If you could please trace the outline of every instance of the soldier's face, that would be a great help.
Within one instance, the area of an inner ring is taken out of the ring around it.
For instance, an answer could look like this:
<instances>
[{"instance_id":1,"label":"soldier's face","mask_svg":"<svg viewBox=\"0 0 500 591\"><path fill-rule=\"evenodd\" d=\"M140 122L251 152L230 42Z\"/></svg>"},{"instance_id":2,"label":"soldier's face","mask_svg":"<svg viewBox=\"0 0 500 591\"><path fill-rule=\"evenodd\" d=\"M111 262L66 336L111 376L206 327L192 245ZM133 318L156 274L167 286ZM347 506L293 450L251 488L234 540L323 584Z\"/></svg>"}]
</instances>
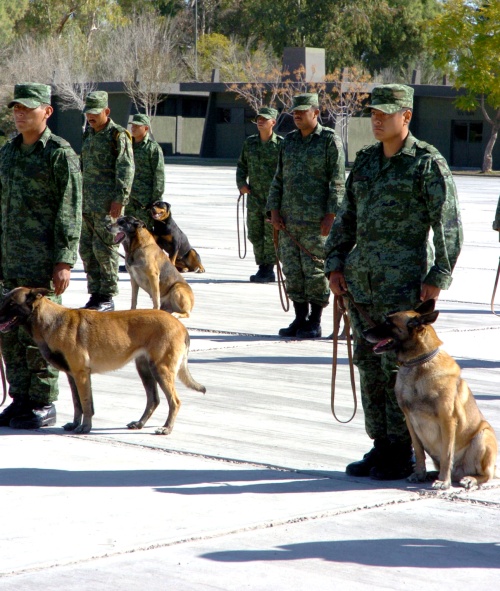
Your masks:
<instances>
[{"instance_id":1,"label":"soldier's face","mask_svg":"<svg viewBox=\"0 0 500 591\"><path fill-rule=\"evenodd\" d=\"M148 126L144 125L139 125L132 123L131 126L131 134L134 139L138 142L142 141L145 137L149 128Z\"/></svg>"},{"instance_id":2,"label":"soldier's face","mask_svg":"<svg viewBox=\"0 0 500 591\"><path fill-rule=\"evenodd\" d=\"M95 132L99 131L105 127L107 123L110 110L109 108L105 108L104 110L97 114L91 113L86 113L86 118L89 125Z\"/></svg>"},{"instance_id":3,"label":"soldier's face","mask_svg":"<svg viewBox=\"0 0 500 591\"><path fill-rule=\"evenodd\" d=\"M257 125L257 127L259 131L268 132L272 130L277 120L273 119L266 119L268 118L262 116L258 116L256 121Z\"/></svg>"},{"instance_id":4,"label":"soldier's face","mask_svg":"<svg viewBox=\"0 0 500 591\"><path fill-rule=\"evenodd\" d=\"M41 105L35 108L29 108L19 103L14 103L13 110L14 121L16 128L19 133L27 133L34 132L40 129L44 129L46 125L46 121L53 111L51 106L47 105Z\"/></svg>"},{"instance_id":5,"label":"soldier's face","mask_svg":"<svg viewBox=\"0 0 500 591\"><path fill-rule=\"evenodd\" d=\"M402 110L392 114L387 114L375 109L371 109L371 117L372 131L376 139L382 142L386 142L406 135L408 130L408 125L411 118L411 111L407 110Z\"/></svg>"},{"instance_id":6,"label":"soldier's face","mask_svg":"<svg viewBox=\"0 0 500 591\"><path fill-rule=\"evenodd\" d=\"M317 119L319 114L319 110L313 107L306 110L293 110L293 116L294 122L296 126L302 133L311 131L315 128L317 124Z\"/></svg>"}]
</instances>

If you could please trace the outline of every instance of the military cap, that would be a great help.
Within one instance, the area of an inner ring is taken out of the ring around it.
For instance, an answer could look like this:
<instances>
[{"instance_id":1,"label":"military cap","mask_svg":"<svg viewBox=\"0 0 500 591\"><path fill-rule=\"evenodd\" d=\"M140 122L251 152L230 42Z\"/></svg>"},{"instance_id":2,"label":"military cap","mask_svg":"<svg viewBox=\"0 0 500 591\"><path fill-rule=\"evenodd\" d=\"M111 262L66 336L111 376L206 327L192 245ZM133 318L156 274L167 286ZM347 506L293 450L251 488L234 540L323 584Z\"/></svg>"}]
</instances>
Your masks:
<instances>
[{"instance_id":1,"label":"military cap","mask_svg":"<svg viewBox=\"0 0 500 591\"><path fill-rule=\"evenodd\" d=\"M141 126L146 126L150 127L151 125L150 118L145 114L135 114L132 120L132 124L138 125Z\"/></svg>"},{"instance_id":2,"label":"military cap","mask_svg":"<svg viewBox=\"0 0 500 591\"><path fill-rule=\"evenodd\" d=\"M267 119L277 119L278 115L278 111L274 108L270 107L261 107L258 112L257 117L263 117Z\"/></svg>"},{"instance_id":3,"label":"military cap","mask_svg":"<svg viewBox=\"0 0 500 591\"><path fill-rule=\"evenodd\" d=\"M14 90L14 99L8 103L8 108L12 108L17 103L21 104L28 108L36 108L43 104L51 104L51 87L45 84L33 83L23 83L21 84L16 84Z\"/></svg>"},{"instance_id":4,"label":"military cap","mask_svg":"<svg viewBox=\"0 0 500 591\"><path fill-rule=\"evenodd\" d=\"M83 113L97 114L101 113L104 109L108 107L108 93L104 91L95 91L88 93L85 99L85 105L83 111Z\"/></svg>"},{"instance_id":5,"label":"military cap","mask_svg":"<svg viewBox=\"0 0 500 591\"><path fill-rule=\"evenodd\" d=\"M387 84L376 87L372 91L370 103L365 108L366 110L375 109L383 112L387 114L393 114L405 108L413 109L413 101L414 89L408 86L399 84Z\"/></svg>"},{"instance_id":6,"label":"military cap","mask_svg":"<svg viewBox=\"0 0 500 591\"><path fill-rule=\"evenodd\" d=\"M319 108L319 101L317 93L305 93L293 96L293 103L290 111L298 110L307 110L312 107Z\"/></svg>"}]
</instances>

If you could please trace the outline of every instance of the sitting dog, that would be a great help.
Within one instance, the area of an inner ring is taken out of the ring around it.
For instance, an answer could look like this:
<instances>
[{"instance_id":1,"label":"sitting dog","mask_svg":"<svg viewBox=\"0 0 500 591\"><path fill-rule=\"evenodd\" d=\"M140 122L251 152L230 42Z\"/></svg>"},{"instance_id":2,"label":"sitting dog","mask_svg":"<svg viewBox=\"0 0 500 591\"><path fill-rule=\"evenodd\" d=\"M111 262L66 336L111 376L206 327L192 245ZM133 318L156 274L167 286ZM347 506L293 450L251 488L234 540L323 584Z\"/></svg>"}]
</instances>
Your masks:
<instances>
[{"instance_id":1,"label":"sitting dog","mask_svg":"<svg viewBox=\"0 0 500 591\"><path fill-rule=\"evenodd\" d=\"M169 203L161 201L157 201L150 207L150 214L153 219L153 234L159 246L167 252L172 262L180 272L191 271L201 273L206 272L202 264L199 255L196 250L192 248L186 235L178 226L171 216L171 207Z\"/></svg>"},{"instance_id":2,"label":"sitting dog","mask_svg":"<svg viewBox=\"0 0 500 591\"><path fill-rule=\"evenodd\" d=\"M390 314L382 324L364 331L365 339L375 344L374 353L395 350L400 367L397 376L395 391L399 405L404 413L414 449L416 460L414 474L408 478L412 482L437 478L431 486L435 489L448 489L452 481L457 482L466 489L474 488L496 477L497 440L493 429L481 413L456 361L439 347L442 343L431 324L435 322L439 312L434 310L435 300L428 300L413 310ZM430 456L439 472L429 473L426 479L425 452Z\"/></svg>"},{"instance_id":3,"label":"sitting dog","mask_svg":"<svg viewBox=\"0 0 500 591\"><path fill-rule=\"evenodd\" d=\"M150 232L146 228L144 223L132 216L119 217L116 222L107 225L107 229L115 236L114 244L123 244L125 251L125 265L130 275L132 290L132 300L131 307L134 311L137 307L138 291L140 287L152 297L154 309L160 309L170 312L178 318L188 318L194 305L194 295L192 289L171 262L168 256L158 245Z\"/></svg>"},{"instance_id":4,"label":"sitting dog","mask_svg":"<svg viewBox=\"0 0 500 591\"><path fill-rule=\"evenodd\" d=\"M169 403L169 414L164 426L156 431L157 434L170 434L181 404L174 383L177 375L188 388L204 393L207 389L192 378L188 368L189 336L185 327L171 315L159 310L112 311L105 314L97 311L84 309L68 309L45 298L49 290L41 288L34 289L19 287L7 293L0 305L0 332L7 332L20 325L25 325L44 358L56 368L67 373L72 393L74 408L74 421L63 426L65 430L77 433L87 433L91 430L94 411L91 384L91 374L112 371L120 368L133 359L146 391L147 401L145 410L141 418L128 424L129 429L141 429L159 404L158 384L163 391Z\"/></svg>"}]
</instances>

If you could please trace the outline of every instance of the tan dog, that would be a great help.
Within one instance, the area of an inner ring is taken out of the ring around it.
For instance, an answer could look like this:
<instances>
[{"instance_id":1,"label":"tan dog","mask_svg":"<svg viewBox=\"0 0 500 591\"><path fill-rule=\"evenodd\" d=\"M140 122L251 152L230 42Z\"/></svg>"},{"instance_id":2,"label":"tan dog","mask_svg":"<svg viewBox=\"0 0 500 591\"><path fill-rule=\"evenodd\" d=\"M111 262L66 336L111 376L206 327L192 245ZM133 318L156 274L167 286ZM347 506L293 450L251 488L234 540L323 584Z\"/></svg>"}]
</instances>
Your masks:
<instances>
[{"instance_id":1,"label":"tan dog","mask_svg":"<svg viewBox=\"0 0 500 591\"><path fill-rule=\"evenodd\" d=\"M497 456L497 440L493 429L481 413L456 361L439 347L442 343L431 326L440 312L434 311L435 301L429 300L414 310L394 313L389 315L384 323L363 333L368 341L376 344L373 351L379 354L393 349L401 366L398 372L395 390L398 402L405 416L416 456L415 473L408 479L413 482L426 480L425 451L430 456L439 472L428 473L427 479L437 478L432 485L434 489L447 489L453 481L468 489L478 486L495 477L495 464Z\"/></svg>"},{"instance_id":2,"label":"tan dog","mask_svg":"<svg viewBox=\"0 0 500 591\"><path fill-rule=\"evenodd\" d=\"M77 433L87 433L91 430L94 411L91 386L91 374L116 370L135 358L137 370L146 390L147 402L145 410L141 418L128 424L129 429L141 429L159 404L158 384L163 391L169 403L169 414L164 426L156 431L157 434L170 434L181 404L175 388L175 379L177 375L187 387L204 393L207 389L192 378L187 365L189 346L189 336L183 324L169 314L160 310L132 310L101 313L96 311L83 309L69 309L55 303L44 296L49 293L48 289L19 287L6 294L0 306L0 332L6 332L19 325L25 325L46 360L56 368L67 373L74 403L74 421L63 426L65 430Z\"/></svg>"},{"instance_id":3,"label":"tan dog","mask_svg":"<svg viewBox=\"0 0 500 591\"><path fill-rule=\"evenodd\" d=\"M194 295L189 285L171 262L168 256L157 244L151 233L146 228L144 223L131 216L124 216L106 227L115 237L115 244L123 244L126 253L125 264L131 278L132 296L131 308L135 310L137 306L138 291L140 287L152 297L154 309L160 309L170 312L178 318L188 318L194 305Z\"/></svg>"}]
</instances>

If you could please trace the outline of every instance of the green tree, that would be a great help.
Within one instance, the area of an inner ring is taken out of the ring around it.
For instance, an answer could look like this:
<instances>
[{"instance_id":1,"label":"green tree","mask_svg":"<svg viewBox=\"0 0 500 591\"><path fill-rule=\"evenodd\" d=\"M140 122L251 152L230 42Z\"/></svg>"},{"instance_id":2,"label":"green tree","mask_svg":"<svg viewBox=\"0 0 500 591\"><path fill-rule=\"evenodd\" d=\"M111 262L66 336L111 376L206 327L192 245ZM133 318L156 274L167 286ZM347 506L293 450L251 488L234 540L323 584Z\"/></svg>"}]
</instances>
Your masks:
<instances>
[{"instance_id":1,"label":"green tree","mask_svg":"<svg viewBox=\"0 0 500 591\"><path fill-rule=\"evenodd\" d=\"M500 130L500 7L499 1L445 0L443 11L433 22L431 30L431 44L435 51L437 65L448 69L454 80L455 87L465 89L465 94L457 97L456 106L462 110L473 111L480 108L485 118L491 126L491 134L484 153L482 172L490 172L493 167L492 152ZM486 105L491 107L493 114L488 111Z\"/></svg>"},{"instance_id":2,"label":"green tree","mask_svg":"<svg viewBox=\"0 0 500 591\"><path fill-rule=\"evenodd\" d=\"M3 0L0 4L0 44L8 44L14 37L14 24L25 15L29 5L29 0Z\"/></svg>"}]
</instances>

